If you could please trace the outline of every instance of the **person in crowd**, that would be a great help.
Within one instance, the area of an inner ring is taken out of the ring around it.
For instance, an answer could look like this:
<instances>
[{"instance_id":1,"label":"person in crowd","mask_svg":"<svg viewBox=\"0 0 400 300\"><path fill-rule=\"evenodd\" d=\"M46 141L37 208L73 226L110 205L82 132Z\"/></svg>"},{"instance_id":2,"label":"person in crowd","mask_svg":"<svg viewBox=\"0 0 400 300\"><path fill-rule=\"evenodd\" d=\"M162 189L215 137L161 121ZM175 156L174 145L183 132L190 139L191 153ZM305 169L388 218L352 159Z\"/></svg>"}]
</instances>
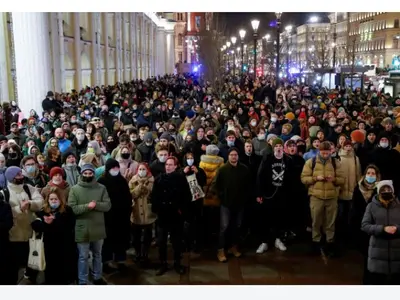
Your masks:
<instances>
[{"instance_id":1,"label":"person in crowd","mask_svg":"<svg viewBox=\"0 0 400 300\"><path fill-rule=\"evenodd\" d=\"M265 223L262 226L264 230L261 243L256 252L260 254L267 250L269 242L273 242L276 248L282 251L286 251L287 249L284 243L284 238L286 233L290 228L290 216L288 212L291 206L290 202L292 198L289 187L294 183L291 178L292 166L292 160L284 152L284 143L282 139L278 138L273 141L273 154L268 156L262 162L259 168L257 178L256 192L257 202L261 204L263 212L260 216Z\"/></svg>"},{"instance_id":2,"label":"person in crowd","mask_svg":"<svg viewBox=\"0 0 400 300\"><path fill-rule=\"evenodd\" d=\"M350 212L350 234L355 248L364 256L364 270L363 281L364 283L368 282L368 271L367 266L369 237L366 233L362 231L360 225L367 206L377 194L376 187L380 180L380 173L378 168L373 165L369 165L355 188L353 193L352 206Z\"/></svg>"},{"instance_id":3,"label":"person in crowd","mask_svg":"<svg viewBox=\"0 0 400 300\"><path fill-rule=\"evenodd\" d=\"M65 152L62 159L63 161L62 169L64 170L65 174L65 180L68 184L70 187L75 185L78 183L78 179L80 174L80 169L77 165L77 158L75 153L73 152Z\"/></svg>"},{"instance_id":4,"label":"person in crowd","mask_svg":"<svg viewBox=\"0 0 400 300\"><path fill-rule=\"evenodd\" d=\"M106 188L95 180L95 171L94 166L90 164L82 165L81 174L77 185L71 187L68 200L68 204L72 209L76 217L75 234L75 241L77 242L79 254L78 265L78 273L79 285L87 285L89 272L89 251L92 251L93 257L93 270L92 268L93 283L97 285L104 285L105 281L102 277L102 250L103 242L106 237L106 231L104 219L104 214L110 210L111 204Z\"/></svg>"},{"instance_id":5,"label":"person in crowd","mask_svg":"<svg viewBox=\"0 0 400 300\"><path fill-rule=\"evenodd\" d=\"M318 155L320 143L321 143L319 139L315 137L310 139L310 147L309 151L304 154L303 157L305 161L308 161L310 159L312 159Z\"/></svg>"},{"instance_id":6,"label":"person in crowd","mask_svg":"<svg viewBox=\"0 0 400 300\"><path fill-rule=\"evenodd\" d=\"M10 134L6 136L7 140L14 140L16 144L17 145L22 149L26 141L26 137L27 138L24 134L20 133L20 130L18 126L18 123L14 122L13 122L10 127Z\"/></svg>"},{"instance_id":7,"label":"person in crowd","mask_svg":"<svg viewBox=\"0 0 400 300\"><path fill-rule=\"evenodd\" d=\"M129 135L124 133L123 133L118 137L119 143L119 145L114 148L111 153L111 158L118 159L120 155L120 153L121 147L125 147L126 146L130 149L131 153L131 156L134 161L138 162L142 161L141 153L140 152L137 148L136 141L138 140L131 141Z\"/></svg>"},{"instance_id":8,"label":"person in crowd","mask_svg":"<svg viewBox=\"0 0 400 300\"><path fill-rule=\"evenodd\" d=\"M5 176L5 172L7 168L6 165L6 160L5 156L1 153L0 154L0 189L3 189L7 187L7 180Z\"/></svg>"},{"instance_id":9,"label":"person in crowd","mask_svg":"<svg viewBox=\"0 0 400 300\"><path fill-rule=\"evenodd\" d=\"M143 141L137 148L139 151L141 155L142 159L142 161L147 163L149 164L151 163L151 159L155 150L155 145L153 136L151 132L146 132L143 138L144 139Z\"/></svg>"},{"instance_id":10,"label":"person in crowd","mask_svg":"<svg viewBox=\"0 0 400 300\"><path fill-rule=\"evenodd\" d=\"M395 191L392 180L382 180L377 185L377 194L367 206L361 225L361 229L370 236L367 266L369 273L369 278L366 284L377 285L400 285L400 238L398 234L398 227L400 223L400 205L398 200L394 193Z\"/></svg>"},{"instance_id":11,"label":"person in crowd","mask_svg":"<svg viewBox=\"0 0 400 300\"><path fill-rule=\"evenodd\" d=\"M152 206L150 196L152 192L154 182L154 178L147 164L143 163L139 163L136 173L129 182L129 186L132 197L132 205L131 218L134 246L136 254L135 258L137 263L144 267L149 266L149 254L152 238L152 227L157 218L156 214L152 213Z\"/></svg>"},{"instance_id":12,"label":"person in crowd","mask_svg":"<svg viewBox=\"0 0 400 300\"><path fill-rule=\"evenodd\" d=\"M126 251L128 250L130 242L130 215L132 203L132 199L127 180L121 173L120 165L116 159L109 158L106 163L104 175L97 182L105 186L111 202L111 209L105 213L105 218L106 238L104 241L102 252L102 260L107 263L104 269L120 269L125 267L126 259Z\"/></svg>"},{"instance_id":13,"label":"person in crowd","mask_svg":"<svg viewBox=\"0 0 400 300\"><path fill-rule=\"evenodd\" d=\"M89 141L85 135L85 131L81 128L78 128L75 133L75 136L70 145L68 152L72 152L77 156L75 157L79 158L86 153ZM66 152L62 153L65 154Z\"/></svg>"},{"instance_id":14,"label":"person in crowd","mask_svg":"<svg viewBox=\"0 0 400 300\"><path fill-rule=\"evenodd\" d=\"M354 146L350 140L346 140L343 144L339 152L339 156L341 167L341 171L344 175L344 185L340 189L338 204L338 213L336 227L336 240L342 239L342 241L346 243L349 242L350 237L348 233L349 233L349 213L352 205L353 193L355 188L361 177L361 167L360 162L358 158L355 153Z\"/></svg>"},{"instance_id":15,"label":"person in crowd","mask_svg":"<svg viewBox=\"0 0 400 300\"><path fill-rule=\"evenodd\" d=\"M54 167L61 167L61 157L62 159L61 153L57 146L50 146L47 153L46 162L46 166L47 170L51 170Z\"/></svg>"},{"instance_id":16,"label":"person in crowd","mask_svg":"<svg viewBox=\"0 0 400 300\"><path fill-rule=\"evenodd\" d=\"M257 127L256 132L257 136L252 139L252 143L255 154L255 155L260 156L262 156L262 154L261 154L264 149L267 148L266 133L266 132L265 128L261 127Z\"/></svg>"},{"instance_id":17,"label":"person in crowd","mask_svg":"<svg viewBox=\"0 0 400 300\"><path fill-rule=\"evenodd\" d=\"M318 155L314 158L309 159L305 164L301 176L301 180L308 188L308 192L310 196L310 206L312 222L312 251L320 254L322 234L321 229L323 226L326 237L326 244L323 251L330 256L335 256L337 252L335 244L335 223L337 214L338 202L338 188L344 184L344 178L341 172L341 167L340 162L331 157L331 144L326 141L320 144Z\"/></svg>"},{"instance_id":18,"label":"person in crowd","mask_svg":"<svg viewBox=\"0 0 400 300\"><path fill-rule=\"evenodd\" d=\"M7 168L5 175L8 183L7 187L8 191L5 195L12 209L14 225L9 233L12 269L9 275L15 285L18 281L18 272L21 267L25 267L24 280L32 284L36 283L37 272L27 266L27 263L29 251L29 240L32 236L32 232L31 221L35 218L34 214L42 208L43 203L43 199L38 190L32 186L24 183L24 177L22 169L12 166Z\"/></svg>"},{"instance_id":19,"label":"person in crowd","mask_svg":"<svg viewBox=\"0 0 400 300\"><path fill-rule=\"evenodd\" d=\"M41 193L44 199L46 199L48 194L52 189L53 187L57 187L59 196L64 203L67 203L69 194L70 186L67 181L64 180L65 174L63 169L59 167L55 167L51 169L49 174L50 180L47 184L41 191Z\"/></svg>"},{"instance_id":20,"label":"person in crowd","mask_svg":"<svg viewBox=\"0 0 400 300\"><path fill-rule=\"evenodd\" d=\"M188 231L189 237L188 246L196 252L200 252L203 247L203 238L204 234L203 227L203 192L201 188L205 185L207 180L206 175L203 169L196 167L195 162L194 153L188 152L184 155L183 162L183 167L182 171L188 181L191 188L192 200L190 204L189 210L191 218L189 232ZM190 177L191 175L195 175L196 183ZM197 189L201 189L200 191Z\"/></svg>"},{"instance_id":21,"label":"person in crowd","mask_svg":"<svg viewBox=\"0 0 400 300\"><path fill-rule=\"evenodd\" d=\"M120 156L117 160L119 163L120 171L122 176L129 182L129 181L134 175L137 171L138 164L134 159L133 161L131 151L128 146L121 146L120 149Z\"/></svg>"},{"instance_id":22,"label":"person in crowd","mask_svg":"<svg viewBox=\"0 0 400 300\"><path fill-rule=\"evenodd\" d=\"M157 159L153 161L150 165L150 170L154 177L156 177L160 174L165 173L165 164L168 157L169 157L168 152L168 148L164 146L159 146L156 155L157 155Z\"/></svg>"},{"instance_id":23,"label":"person in crowd","mask_svg":"<svg viewBox=\"0 0 400 300\"><path fill-rule=\"evenodd\" d=\"M52 285L66 285L74 283L77 277L77 253L75 239L75 217L71 208L67 205L62 191L57 186L51 186L48 190L44 199L42 209L36 213L36 218L31 225L35 232L43 234L43 238L46 264L45 275L45 284Z\"/></svg>"},{"instance_id":24,"label":"person in crowd","mask_svg":"<svg viewBox=\"0 0 400 300\"><path fill-rule=\"evenodd\" d=\"M155 180L151 196L152 206L152 211L158 215L157 228L158 238L157 244L159 248L159 257L161 265L156 274L159 276L168 271L167 256L167 248L168 234L170 234L172 244L174 252L174 268L177 273L182 274L186 272L186 267L181 264L182 242L184 226L188 227L187 222L189 218L188 213L189 207L192 197L188 183L185 177L177 171L178 161L176 157L170 157L166 160L165 167L166 172L158 176Z\"/></svg>"},{"instance_id":25,"label":"person in crowd","mask_svg":"<svg viewBox=\"0 0 400 300\"><path fill-rule=\"evenodd\" d=\"M234 147L241 153L239 154L243 154L244 150L243 143L238 139L236 137L235 131L231 130L228 130L225 135L225 141L220 143L219 146L220 152L219 150L219 155L223 158L225 163L228 159L228 152L230 148Z\"/></svg>"},{"instance_id":26,"label":"person in crowd","mask_svg":"<svg viewBox=\"0 0 400 300\"><path fill-rule=\"evenodd\" d=\"M34 156L25 156L21 161L21 165L23 168L24 182L33 186L40 189L44 188L47 184L48 180L48 176L38 168L38 165L36 160Z\"/></svg>"},{"instance_id":27,"label":"person in crowd","mask_svg":"<svg viewBox=\"0 0 400 300\"><path fill-rule=\"evenodd\" d=\"M7 167L14 166L20 166L21 158L22 160L23 156L21 150L19 146L15 144L11 144L13 145L8 145L7 148L6 165Z\"/></svg>"},{"instance_id":28,"label":"person in crowd","mask_svg":"<svg viewBox=\"0 0 400 300\"><path fill-rule=\"evenodd\" d=\"M227 260L225 252L225 248L228 247L230 253L239 258L241 254L238 249L238 241L245 205L248 198L251 175L249 169L243 164L239 163L239 150L233 147L228 150L228 162L219 168L213 182L212 190L217 194L221 204L220 213L220 223L217 258L221 262L226 262ZM232 231L230 234L231 239L227 240L229 226ZM229 137L231 132L227 131L227 140Z\"/></svg>"}]
</instances>

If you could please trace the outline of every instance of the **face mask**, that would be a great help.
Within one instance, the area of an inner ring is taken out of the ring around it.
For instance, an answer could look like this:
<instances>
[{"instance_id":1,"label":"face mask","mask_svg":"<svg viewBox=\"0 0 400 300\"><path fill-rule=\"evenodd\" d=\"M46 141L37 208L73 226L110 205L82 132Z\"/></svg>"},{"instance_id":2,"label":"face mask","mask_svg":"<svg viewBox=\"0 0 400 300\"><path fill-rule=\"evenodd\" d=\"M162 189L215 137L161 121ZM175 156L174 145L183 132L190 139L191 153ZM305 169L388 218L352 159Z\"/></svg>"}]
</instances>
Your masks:
<instances>
[{"instance_id":1,"label":"face mask","mask_svg":"<svg viewBox=\"0 0 400 300\"><path fill-rule=\"evenodd\" d=\"M271 122L273 123L277 122L277 118L275 117L271 117Z\"/></svg>"},{"instance_id":2,"label":"face mask","mask_svg":"<svg viewBox=\"0 0 400 300\"><path fill-rule=\"evenodd\" d=\"M128 153L122 153L121 156L123 159L129 159L130 158L130 154Z\"/></svg>"},{"instance_id":3,"label":"face mask","mask_svg":"<svg viewBox=\"0 0 400 300\"><path fill-rule=\"evenodd\" d=\"M386 201L392 200L393 198L393 193L389 192L384 192L380 194L381 198Z\"/></svg>"},{"instance_id":4,"label":"face mask","mask_svg":"<svg viewBox=\"0 0 400 300\"><path fill-rule=\"evenodd\" d=\"M85 137L85 135L83 134L77 134L76 137L78 141L83 141Z\"/></svg>"},{"instance_id":5,"label":"face mask","mask_svg":"<svg viewBox=\"0 0 400 300\"><path fill-rule=\"evenodd\" d=\"M109 173L111 176L117 176L120 172L120 170L110 170Z\"/></svg>"},{"instance_id":6,"label":"face mask","mask_svg":"<svg viewBox=\"0 0 400 300\"><path fill-rule=\"evenodd\" d=\"M28 166L26 167L26 171L28 174L32 174L35 173L36 169L36 167L34 166Z\"/></svg>"},{"instance_id":7,"label":"face mask","mask_svg":"<svg viewBox=\"0 0 400 300\"><path fill-rule=\"evenodd\" d=\"M260 140L260 141L265 139L265 135L264 134L260 134L259 136L258 134L258 140Z\"/></svg>"},{"instance_id":8,"label":"face mask","mask_svg":"<svg viewBox=\"0 0 400 300\"><path fill-rule=\"evenodd\" d=\"M94 154L95 152L93 148L88 148L87 150L87 154L88 153Z\"/></svg>"},{"instance_id":9,"label":"face mask","mask_svg":"<svg viewBox=\"0 0 400 300\"><path fill-rule=\"evenodd\" d=\"M89 183L90 181L91 183L94 177L92 176L90 176L86 177L88 176L82 176L82 181L84 182L88 182Z\"/></svg>"},{"instance_id":10,"label":"face mask","mask_svg":"<svg viewBox=\"0 0 400 300\"><path fill-rule=\"evenodd\" d=\"M17 153L13 152L14 153L9 153L8 155L10 159L16 159L17 157Z\"/></svg>"},{"instance_id":11,"label":"face mask","mask_svg":"<svg viewBox=\"0 0 400 300\"><path fill-rule=\"evenodd\" d=\"M139 170L138 173L139 177L144 178L142 177L146 177L147 173L147 171L145 170Z\"/></svg>"},{"instance_id":12,"label":"face mask","mask_svg":"<svg viewBox=\"0 0 400 300\"><path fill-rule=\"evenodd\" d=\"M76 163L66 163L66 166L69 167L76 166Z\"/></svg>"},{"instance_id":13,"label":"face mask","mask_svg":"<svg viewBox=\"0 0 400 300\"><path fill-rule=\"evenodd\" d=\"M318 105L313 105L313 108L316 109L318 108Z\"/></svg>"},{"instance_id":14,"label":"face mask","mask_svg":"<svg viewBox=\"0 0 400 300\"><path fill-rule=\"evenodd\" d=\"M52 181L54 184L58 185L62 183L62 179L57 179L53 178Z\"/></svg>"},{"instance_id":15,"label":"face mask","mask_svg":"<svg viewBox=\"0 0 400 300\"><path fill-rule=\"evenodd\" d=\"M380 142L380 144L379 144L381 148L387 148L389 145L389 143L385 142Z\"/></svg>"},{"instance_id":16,"label":"face mask","mask_svg":"<svg viewBox=\"0 0 400 300\"><path fill-rule=\"evenodd\" d=\"M158 158L161 163L165 163L167 159L167 156L160 156L162 155L158 156Z\"/></svg>"},{"instance_id":17,"label":"face mask","mask_svg":"<svg viewBox=\"0 0 400 300\"><path fill-rule=\"evenodd\" d=\"M258 124L257 123L253 121L252 123L251 121L251 126L254 127Z\"/></svg>"},{"instance_id":18,"label":"face mask","mask_svg":"<svg viewBox=\"0 0 400 300\"><path fill-rule=\"evenodd\" d=\"M230 147L233 147L235 144L235 142L233 141L227 141L227 145Z\"/></svg>"},{"instance_id":19,"label":"face mask","mask_svg":"<svg viewBox=\"0 0 400 300\"><path fill-rule=\"evenodd\" d=\"M24 178L20 178L20 179L15 178L13 181L14 184L19 185L23 184L24 180Z\"/></svg>"},{"instance_id":20,"label":"face mask","mask_svg":"<svg viewBox=\"0 0 400 300\"><path fill-rule=\"evenodd\" d=\"M375 183L376 179L376 177L372 176L365 176L365 180L368 181L366 182L370 184Z\"/></svg>"},{"instance_id":21,"label":"face mask","mask_svg":"<svg viewBox=\"0 0 400 300\"><path fill-rule=\"evenodd\" d=\"M187 165L190 166L192 166L194 162L194 159L187 159L186 162L187 160Z\"/></svg>"},{"instance_id":22,"label":"face mask","mask_svg":"<svg viewBox=\"0 0 400 300\"><path fill-rule=\"evenodd\" d=\"M148 142L145 143L147 147L148 145L149 147L153 145L153 143Z\"/></svg>"},{"instance_id":23,"label":"face mask","mask_svg":"<svg viewBox=\"0 0 400 300\"><path fill-rule=\"evenodd\" d=\"M133 142L135 142L137 139L137 137L132 137L129 139Z\"/></svg>"},{"instance_id":24,"label":"face mask","mask_svg":"<svg viewBox=\"0 0 400 300\"><path fill-rule=\"evenodd\" d=\"M333 127L336 125L336 122L329 122L329 124L332 128Z\"/></svg>"},{"instance_id":25,"label":"face mask","mask_svg":"<svg viewBox=\"0 0 400 300\"><path fill-rule=\"evenodd\" d=\"M50 208L53 210L57 209L60 205L60 202L55 202L57 203L49 203Z\"/></svg>"}]
</instances>

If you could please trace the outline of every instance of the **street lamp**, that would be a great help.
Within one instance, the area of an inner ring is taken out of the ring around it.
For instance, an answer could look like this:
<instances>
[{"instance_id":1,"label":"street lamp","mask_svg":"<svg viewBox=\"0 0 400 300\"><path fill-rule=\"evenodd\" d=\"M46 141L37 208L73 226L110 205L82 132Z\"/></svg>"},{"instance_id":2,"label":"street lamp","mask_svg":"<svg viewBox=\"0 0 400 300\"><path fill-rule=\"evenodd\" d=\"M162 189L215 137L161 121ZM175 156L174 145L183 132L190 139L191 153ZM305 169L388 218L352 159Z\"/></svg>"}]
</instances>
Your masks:
<instances>
[{"instance_id":1,"label":"street lamp","mask_svg":"<svg viewBox=\"0 0 400 300\"><path fill-rule=\"evenodd\" d=\"M234 50L233 52L233 74L235 77L236 73L236 54ZM234 49L237 39L235 36L232 36L231 39L232 45Z\"/></svg>"},{"instance_id":2,"label":"street lamp","mask_svg":"<svg viewBox=\"0 0 400 300\"><path fill-rule=\"evenodd\" d=\"M241 44L241 73L243 76L244 70L244 40L246 33L247 32L243 29L241 29L240 31L239 29L239 33Z\"/></svg>"},{"instance_id":3,"label":"street lamp","mask_svg":"<svg viewBox=\"0 0 400 300\"><path fill-rule=\"evenodd\" d=\"M276 12L277 24L277 32L276 45L277 49L276 66L276 89L280 88L279 87L279 83L280 57L280 29L282 12Z\"/></svg>"},{"instance_id":4,"label":"street lamp","mask_svg":"<svg viewBox=\"0 0 400 300\"><path fill-rule=\"evenodd\" d=\"M254 47L254 69L253 67L254 75L254 79L256 79L256 74L257 54L257 47L258 29L260 21L258 20L252 20L251 23L251 25L253 29Z\"/></svg>"},{"instance_id":5,"label":"street lamp","mask_svg":"<svg viewBox=\"0 0 400 300\"><path fill-rule=\"evenodd\" d=\"M317 16L312 16L309 18L309 22L312 23L317 23L319 21L319 17Z\"/></svg>"},{"instance_id":6,"label":"street lamp","mask_svg":"<svg viewBox=\"0 0 400 300\"><path fill-rule=\"evenodd\" d=\"M290 35L293 27L290 25L289 25L285 27L285 30L287 34L287 47L286 64L286 73L288 80L289 78L289 73L290 55Z\"/></svg>"}]
</instances>

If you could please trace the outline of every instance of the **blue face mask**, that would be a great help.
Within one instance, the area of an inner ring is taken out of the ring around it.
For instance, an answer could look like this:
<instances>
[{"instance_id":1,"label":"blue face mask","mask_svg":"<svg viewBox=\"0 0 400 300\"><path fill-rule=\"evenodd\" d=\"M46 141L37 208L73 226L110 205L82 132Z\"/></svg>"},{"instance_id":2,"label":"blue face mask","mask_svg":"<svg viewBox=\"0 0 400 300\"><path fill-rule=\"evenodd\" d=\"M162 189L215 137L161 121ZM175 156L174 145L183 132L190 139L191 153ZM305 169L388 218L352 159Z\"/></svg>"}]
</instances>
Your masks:
<instances>
[{"instance_id":1,"label":"blue face mask","mask_svg":"<svg viewBox=\"0 0 400 300\"><path fill-rule=\"evenodd\" d=\"M371 184L376 182L376 177L372 176L365 176L365 179L367 183Z\"/></svg>"},{"instance_id":2,"label":"blue face mask","mask_svg":"<svg viewBox=\"0 0 400 300\"><path fill-rule=\"evenodd\" d=\"M235 142L233 141L227 141L227 145L230 147L233 147L235 144Z\"/></svg>"},{"instance_id":3,"label":"blue face mask","mask_svg":"<svg viewBox=\"0 0 400 300\"><path fill-rule=\"evenodd\" d=\"M29 174L35 173L36 169L36 167L34 166L27 166L26 168L26 172Z\"/></svg>"},{"instance_id":4,"label":"blue face mask","mask_svg":"<svg viewBox=\"0 0 400 300\"><path fill-rule=\"evenodd\" d=\"M51 209L55 210L56 209L60 206L60 203L58 202L54 203L51 203L49 204L51 208Z\"/></svg>"}]
</instances>

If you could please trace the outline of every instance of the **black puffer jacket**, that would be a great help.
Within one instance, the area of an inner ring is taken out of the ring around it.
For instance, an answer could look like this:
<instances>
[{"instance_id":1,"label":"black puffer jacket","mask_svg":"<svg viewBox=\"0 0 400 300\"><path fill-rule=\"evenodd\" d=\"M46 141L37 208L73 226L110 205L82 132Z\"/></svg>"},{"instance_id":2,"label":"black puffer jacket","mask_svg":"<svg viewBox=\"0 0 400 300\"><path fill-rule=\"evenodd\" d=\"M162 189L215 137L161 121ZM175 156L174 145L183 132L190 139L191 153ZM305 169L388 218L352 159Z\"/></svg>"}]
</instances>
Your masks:
<instances>
[{"instance_id":1,"label":"black puffer jacket","mask_svg":"<svg viewBox=\"0 0 400 300\"><path fill-rule=\"evenodd\" d=\"M397 199L390 204L388 208L383 206L375 196L370 204L368 204L360 228L370 236L368 255L368 270L373 273L386 274L400 274L400 204ZM384 231L384 226L397 226L397 231L393 234L389 234Z\"/></svg>"}]
</instances>

